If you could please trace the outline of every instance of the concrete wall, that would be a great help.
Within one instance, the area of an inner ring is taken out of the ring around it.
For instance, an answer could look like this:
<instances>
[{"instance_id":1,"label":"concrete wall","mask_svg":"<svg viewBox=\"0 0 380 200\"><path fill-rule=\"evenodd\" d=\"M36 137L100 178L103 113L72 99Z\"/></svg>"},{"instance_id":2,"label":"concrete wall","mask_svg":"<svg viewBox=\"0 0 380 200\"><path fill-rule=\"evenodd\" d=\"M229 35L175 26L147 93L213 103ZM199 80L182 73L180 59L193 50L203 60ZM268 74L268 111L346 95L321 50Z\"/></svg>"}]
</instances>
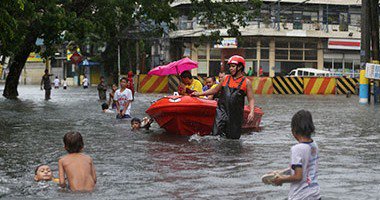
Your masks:
<instances>
[{"instance_id":1,"label":"concrete wall","mask_svg":"<svg viewBox=\"0 0 380 200\"><path fill-rule=\"evenodd\" d=\"M26 63L25 67L24 68L20 77L20 84L26 84L39 85L41 81L41 79L44 73L45 67L45 63Z\"/></svg>"}]
</instances>

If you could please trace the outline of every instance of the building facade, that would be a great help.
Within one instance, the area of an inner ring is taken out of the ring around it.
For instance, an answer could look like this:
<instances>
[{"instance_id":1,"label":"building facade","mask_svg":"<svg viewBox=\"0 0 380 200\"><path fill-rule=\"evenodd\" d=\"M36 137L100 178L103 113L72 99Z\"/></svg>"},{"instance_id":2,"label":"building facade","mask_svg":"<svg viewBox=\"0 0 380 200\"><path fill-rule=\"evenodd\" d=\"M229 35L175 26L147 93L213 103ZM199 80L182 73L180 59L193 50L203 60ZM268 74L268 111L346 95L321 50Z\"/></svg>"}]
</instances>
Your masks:
<instances>
[{"instance_id":1,"label":"building facade","mask_svg":"<svg viewBox=\"0 0 380 200\"><path fill-rule=\"evenodd\" d=\"M257 73L261 67L265 76L287 75L294 68L312 68L329 70L341 75L350 76L357 76L357 71L360 67L360 24L361 2L356 0L264 0L259 15L253 20L248 22L248 26L240 29L241 37L237 38L228 37L226 29L219 29L215 26L199 24L197 18L189 19L185 14L190 5L190 1L174 1L173 6L184 14L176 20L179 29L169 33L171 49L170 58L174 60L186 55L199 62L199 68L193 70L193 74L204 76L215 76L224 67L227 60L231 55L238 54L244 56L247 61L246 71L251 67ZM211 42L200 42L199 38L203 35L208 35L218 29L224 38L221 44Z\"/></svg>"}]
</instances>

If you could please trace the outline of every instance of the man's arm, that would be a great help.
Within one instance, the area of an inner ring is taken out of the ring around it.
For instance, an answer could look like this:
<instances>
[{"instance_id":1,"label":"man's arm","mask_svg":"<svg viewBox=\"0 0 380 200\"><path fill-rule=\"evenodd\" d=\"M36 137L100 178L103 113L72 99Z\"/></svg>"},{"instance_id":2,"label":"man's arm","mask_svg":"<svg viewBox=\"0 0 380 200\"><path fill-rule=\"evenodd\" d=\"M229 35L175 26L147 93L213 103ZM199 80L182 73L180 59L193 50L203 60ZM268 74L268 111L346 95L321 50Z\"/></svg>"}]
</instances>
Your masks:
<instances>
[{"instance_id":1,"label":"man's arm","mask_svg":"<svg viewBox=\"0 0 380 200\"><path fill-rule=\"evenodd\" d=\"M122 113L122 115L125 115L127 109L131 101L129 100L128 99L124 106Z\"/></svg>"},{"instance_id":2,"label":"man's arm","mask_svg":"<svg viewBox=\"0 0 380 200\"><path fill-rule=\"evenodd\" d=\"M59 186L63 188L67 187L66 186L65 175L64 167L63 166L62 159L59 159L58 163L59 171Z\"/></svg>"},{"instance_id":3,"label":"man's arm","mask_svg":"<svg viewBox=\"0 0 380 200\"><path fill-rule=\"evenodd\" d=\"M213 94L211 95L213 95L220 91L222 87L222 83L220 83L215 87L210 89L204 92L194 92L190 95L195 96L205 96Z\"/></svg>"},{"instance_id":4,"label":"man's arm","mask_svg":"<svg viewBox=\"0 0 380 200\"><path fill-rule=\"evenodd\" d=\"M251 81L248 78L247 80L247 96L250 108L250 112L248 116L248 123L253 121L254 119L254 103L253 90Z\"/></svg>"}]
</instances>

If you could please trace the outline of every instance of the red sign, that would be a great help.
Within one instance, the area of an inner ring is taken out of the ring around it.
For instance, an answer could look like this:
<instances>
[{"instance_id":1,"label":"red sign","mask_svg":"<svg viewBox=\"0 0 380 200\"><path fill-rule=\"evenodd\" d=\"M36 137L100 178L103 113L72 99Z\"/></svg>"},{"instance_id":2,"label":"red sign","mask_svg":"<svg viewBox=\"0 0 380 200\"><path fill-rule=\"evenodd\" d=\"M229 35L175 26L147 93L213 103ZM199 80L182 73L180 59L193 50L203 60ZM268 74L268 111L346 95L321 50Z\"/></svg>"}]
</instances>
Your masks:
<instances>
[{"instance_id":1,"label":"red sign","mask_svg":"<svg viewBox=\"0 0 380 200\"><path fill-rule=\"evenodd\" d=\"M82 57L79 53L75 52L70 58L71 62L72 62L76 64L80 63L82 61Z\"/></svg>"},{"instance_id":2,"label":"red sign","mask_svg":"<svg viewBox=\"0 0 380 200\"><path fill-rule=\"evenodd\" d=\"M331 49L336 49L353 50L360 50L360 42L362 41L355 39L329 39L328 42L328 48Z\"/></svg>"}]
</instances>

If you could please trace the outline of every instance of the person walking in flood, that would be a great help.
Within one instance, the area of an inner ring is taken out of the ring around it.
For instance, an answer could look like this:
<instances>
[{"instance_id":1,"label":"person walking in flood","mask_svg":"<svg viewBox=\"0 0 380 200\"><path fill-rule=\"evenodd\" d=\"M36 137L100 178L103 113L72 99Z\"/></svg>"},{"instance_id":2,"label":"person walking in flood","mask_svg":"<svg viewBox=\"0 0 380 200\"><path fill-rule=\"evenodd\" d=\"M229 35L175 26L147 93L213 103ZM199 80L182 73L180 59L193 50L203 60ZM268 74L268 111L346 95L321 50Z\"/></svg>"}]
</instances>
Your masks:
<instances>
[{"instance_id":1,"label":"person walking in flood","mask_svg":"<svg viewBox=\"0 0 380 200\"><path fill-rule=\"evenodd\" d=\"M245 96L249 97L248 98L250 108L250 112L248 116L248 123L253 121L254 117L254 102L252 85L251 81L244 76L245 59L242 56L234 55L228 60L228 64L231 75L226 75L223 81L213 88L204 92L193 92L191 96L200 96L211 95L215 94L220 91L220 94L217 107L216 112L213 129L213 135L221 135L227 138L232 139L239 139L241 135L242 129L244 108L244 104Z\"/></svg>"},{"instance_id":2,"label":"person walking in flood","mask_svg":"<svg viewBox=\"0 0 380 200\"><path fill-rule=\"evenodd\" d=\"M104 78L102 75L100 78L100 82L97 87L99 99L100 100L106 101L107 99L106 95L107 89L107 85L105 83Z\"/></svg>"},{"instance_id":3,"label":"person walking in flood","mask_svg":"<svg viewBox=\"0 0 380 200\"><path fill-rule=\"evenodd\" d=\"M114 99L116 102L117 118L120 119L127 118L131 118L130 114L131 108L131 103L133 99L132 93L130 89L126 88L127 84L127 78L123 77L120 81L120 89L116 90L115 94L114 95Z\"/></svg>"},{"instance_id":4,"label":"person walking in flood","mask_svg":"<svg viewBox=\"0 0 380 200\"><path fill-rule=\"evenodd\" d=\"M87 89L89 85L89 81L87 77L88 76L84 76L84 78L82 82L83 88L86 89Z\"/></svg>"},{"instance_id":5,"label":"person walking in flood","mask_svg":"<svg viewBox=\"0 0 380 200\"><path fill-rule=\"evenodd\" d=\"M45 89L45 100L49 100L51 95L51 88L52 90L50 76L51 76L53 75L49 74L49 70L47 69L45 69L44 73L46 73L42 76L41 83L41 90Z\"/></svg>"}]
</instances>

